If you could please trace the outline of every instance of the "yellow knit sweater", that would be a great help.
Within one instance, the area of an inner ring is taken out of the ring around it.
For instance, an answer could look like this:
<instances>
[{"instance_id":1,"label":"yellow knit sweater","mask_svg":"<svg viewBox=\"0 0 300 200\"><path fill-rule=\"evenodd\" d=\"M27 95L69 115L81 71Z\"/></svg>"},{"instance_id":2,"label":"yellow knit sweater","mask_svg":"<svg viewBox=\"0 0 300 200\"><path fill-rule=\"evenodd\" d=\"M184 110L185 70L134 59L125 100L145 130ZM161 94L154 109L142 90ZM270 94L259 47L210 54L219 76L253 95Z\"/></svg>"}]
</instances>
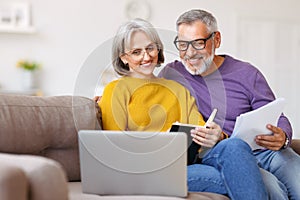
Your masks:
<instances>
[{"instance_id":1,"label":"yellow knit sweater","mask_svg":"<svg viewBox=\"0 0 300 200\"><path fill-rule=\"evenodd\" d=\"M204 125L205 123L202 116L198 111L194 98L190 95L189 91L177 82L160 78L150 79L141 79L129 77L123 77L110 83L105 87L103 95L99 103L102 113L103 130L116 130L139 131L166 131L171 127L172 123L177 121L182 123L186 123L198 125Z\"/></svg>"}]
</instances>

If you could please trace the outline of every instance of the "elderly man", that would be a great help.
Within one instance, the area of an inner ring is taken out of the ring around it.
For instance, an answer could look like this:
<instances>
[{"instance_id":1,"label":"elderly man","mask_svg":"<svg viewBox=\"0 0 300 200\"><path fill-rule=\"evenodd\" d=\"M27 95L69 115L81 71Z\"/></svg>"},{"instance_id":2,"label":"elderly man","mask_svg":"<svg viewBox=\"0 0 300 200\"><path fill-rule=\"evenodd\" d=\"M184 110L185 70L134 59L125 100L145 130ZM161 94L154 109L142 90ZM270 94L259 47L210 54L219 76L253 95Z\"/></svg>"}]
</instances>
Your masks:
<instances>
[{"instance_id":1,"label":"elderly man","mask_svg":"<svg viewBox=\"0 0 300 200\"><path fill-rule=\"evenodd\" d=\"M179 17L177 21L177 36L173 42L178 50L181 61L175 61L169 64L161 71L159 76L169 79L176 80L189 89L191 93L196 99L199 110L203 115L206 120L213 109L217 107L219 111L215 121L221 125L224 131L230 136L233 130L237 116L241 114L258 108L274 100L275 97L267 82L261 72L252 65L233 58L228 55L216 55L215 50L221 45L221 35L218 29L215 17L211 14L203 10L190 10ZM257 150L253 153L260 167L263 178L269 194L269 199L300 199L300 158L289 146L292 136L292 129L288 119L283 115L281 115L277 124L266 124L266 128L273 132L272 136L262 133L255 138L256 143L264 148ZM218 162L213 160L215 155L208 153L202 160L201 164L196 163L190 166L188 172L190 188L195 186L195 190L205 190L200 186L206 184L201 181L201 177L207 177L206 172L202 168L203 164L215 166L210 163ZM213 149L217 149L220 143L214 138L208 135L198 134L197 140L200 145L207 146L210 144L216 144ZM227 174L224 178L221 164L209 181L213 181L216 177L221 176L225 184L229 178L237 175L235 174ZM199 176L199 182L192 184L192 180L195 180L195 176ZM191 134L197 135L197 130ZM242 167L242 160L240 166L235 167ZM221 154L219 157L226 156Z\"/></svg>"}]
</instances>

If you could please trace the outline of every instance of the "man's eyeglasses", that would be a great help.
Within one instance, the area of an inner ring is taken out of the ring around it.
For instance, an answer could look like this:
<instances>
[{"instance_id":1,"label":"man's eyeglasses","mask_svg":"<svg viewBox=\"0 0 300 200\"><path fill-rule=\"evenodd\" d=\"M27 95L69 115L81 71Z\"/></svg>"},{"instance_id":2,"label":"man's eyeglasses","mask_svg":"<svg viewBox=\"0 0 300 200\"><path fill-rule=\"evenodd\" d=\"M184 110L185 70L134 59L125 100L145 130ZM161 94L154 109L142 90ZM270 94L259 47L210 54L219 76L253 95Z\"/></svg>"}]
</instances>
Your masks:
<instances>
[{"instance_id":1,"label":"man's eyeglasses","mask_svg":"<svg viewBox=\"0 0 300 200\"><path fill-rule=\"evenodd\" d=\"M150 57L154 57L158 55L159 49L157 45L158 44L153 43L144 48L143 49L141 48L134 49L129 51L125 53L123 53L131 57L133 60L138 61L142 60L146 52Z\"/></svg>"},{"instance_id":2,"label":"man's eyeglasses","mask_svg":"<svg viewBox=\"0 0 300 200\"><path fill-rule=\"evenodd\" d=\"M177 40L178 38L178 36L177 35L174 41L174 43L176 47L179 51L186 51L189 47L190 43L191 44L193 48L197 50L201 50L205 48L206 46L206 44L207 40L208 40L213 37L216 32L211 33L207 38L202 39L198 39L190 41Z\"/></svg>"}]
</instances>

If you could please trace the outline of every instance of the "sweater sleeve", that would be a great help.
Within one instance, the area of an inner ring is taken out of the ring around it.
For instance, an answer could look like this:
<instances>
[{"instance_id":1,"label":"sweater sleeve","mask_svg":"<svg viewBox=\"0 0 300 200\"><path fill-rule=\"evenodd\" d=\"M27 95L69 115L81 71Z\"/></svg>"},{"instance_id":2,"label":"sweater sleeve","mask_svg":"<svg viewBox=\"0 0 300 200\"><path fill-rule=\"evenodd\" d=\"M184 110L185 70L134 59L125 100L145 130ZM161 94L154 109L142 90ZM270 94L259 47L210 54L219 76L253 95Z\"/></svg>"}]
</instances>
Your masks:
<instances>
[{"instance_id":1,"label":"sweater sleeve","mask_svg":"<svg viewBox=\"0 0 300 200\"><path fill-rule=\"evenodd\" d=\"M256 109L274 100L275 96L272 91L263 75L258 71L256 74L255 80L253 81L254 85L253 84L252 100L251 105L253 109ZM284 131L286 135L289 139L290 142L292 138L292 128L290 123L287 117L283 114L282 114L279 119L277 125L279 127Z\"/></svg>"},{"instance_id":2,"label":"sweater sleeve","mask_svg":"<svg viewBox=\"0 0 300 200\"><path fill-rule=\"evenodd\" d=\"M126 105L123 93L120 90L118 86L118 81L113 81L106 86L104 90L103 95L99 103L99 107L101 108L102 116L102 125L104 130L126 130L127 126L127 118Z\"/></svg>"}]
</instances>

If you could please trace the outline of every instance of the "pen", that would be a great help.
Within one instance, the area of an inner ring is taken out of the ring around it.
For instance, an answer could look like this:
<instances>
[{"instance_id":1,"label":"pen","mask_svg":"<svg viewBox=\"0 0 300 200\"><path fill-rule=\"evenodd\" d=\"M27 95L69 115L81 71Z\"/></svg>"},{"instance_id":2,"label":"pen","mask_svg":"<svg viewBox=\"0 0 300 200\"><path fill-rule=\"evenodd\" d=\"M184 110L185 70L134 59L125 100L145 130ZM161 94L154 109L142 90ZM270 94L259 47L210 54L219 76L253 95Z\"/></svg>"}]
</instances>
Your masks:
<instances>
[{"instance_id":1,"label":"pen","mask_svg":"<svg viewBox=\"0 0 300 200\"><path fill-rule=\"evenodd\" d=\"M211 149L210 147L206 147L202 146L203 147L199 148L198 152L198 156L199 158L203 158L206 153ZM208 123L213 122L214 119L216 115L217 111L217 110L215 107L209 117L204 126L206 128L210 128L207 125Z\"/></svg>"},{"instance_id":2,"label":"pen","mask_svg":"<svg viewBox=\"0 0 300 200\"><path fill-rule=\"evenodd\" d=\"M213 121L216 115L217 111L217 110L218 109L214 108L211 114L205 124L204 127L209 128L207 125L209 123Z\"/></svg>"}]
</instances>

